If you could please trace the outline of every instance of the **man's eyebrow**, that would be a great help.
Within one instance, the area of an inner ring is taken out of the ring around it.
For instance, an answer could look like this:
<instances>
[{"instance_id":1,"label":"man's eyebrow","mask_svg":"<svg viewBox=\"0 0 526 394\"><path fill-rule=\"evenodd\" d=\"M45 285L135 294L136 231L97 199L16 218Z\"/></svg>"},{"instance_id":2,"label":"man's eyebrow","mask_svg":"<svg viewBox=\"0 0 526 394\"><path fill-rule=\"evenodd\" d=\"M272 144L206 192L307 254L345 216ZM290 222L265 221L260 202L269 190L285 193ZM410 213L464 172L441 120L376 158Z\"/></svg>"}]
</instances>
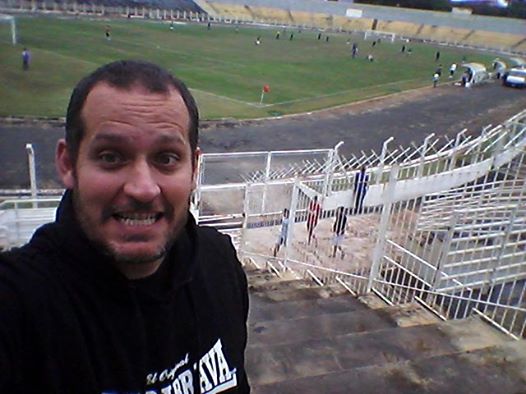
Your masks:
<instances>
[{"instance_id":1,"label":"man's eyebrow","mask_svg":"<svg viewBox=\"0 0 526 394\"><path fill-rule=\"evenodd\" d=\"M163 133L158 136L157 140L161 143L176 143L186 145L186 140L182 136L180 133L176 133L170 132L168 133Z\"/></svg>"},{"instance_id":2,"label":"man's eyebrow","mask_svg":"<svg viewBox=\"0 0 526 394\"><path fill-rule=\"evenodd\" d=\"M93 140L95 142L120 142L129 140L132 138L128 135L124 135L111 133L104 133L104 132L96 135Z\"/></svg>"},{"instance_id":3,"label":"man's eyebrow","mask_svg":"<svg viewBox=\"0 0 526 394\"><path fill-rule=\"evenodd\" d=\"M103 132L98 134L94 137L93 141L97 143L102 142L127 142L133 140L132 136L128 134L119 134L108 132ZM160 134L157 138L157 142L163 144L176 143L186 145L187 143L180 133L169 132Z\"/></svg>"}]
</instances>

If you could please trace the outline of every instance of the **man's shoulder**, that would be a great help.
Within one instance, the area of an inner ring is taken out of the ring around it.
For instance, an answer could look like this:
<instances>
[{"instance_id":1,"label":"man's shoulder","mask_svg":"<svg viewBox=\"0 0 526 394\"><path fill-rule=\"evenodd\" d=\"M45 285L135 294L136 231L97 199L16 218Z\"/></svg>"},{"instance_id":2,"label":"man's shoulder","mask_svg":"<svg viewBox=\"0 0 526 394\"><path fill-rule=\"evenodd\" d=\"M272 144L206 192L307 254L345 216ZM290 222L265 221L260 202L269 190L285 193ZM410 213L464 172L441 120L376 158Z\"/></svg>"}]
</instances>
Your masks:
<instances>
[{"instance_id":1,"label":"man's shoulder","mask_svg":"<svg viewBox=\"0 0 526 394\"><path fill-rule=\"evenodd\" d=\"M198 245L200 259L205 266L212 271L224 269L228 271L234 266L234 271L240 269L241 265L237 256L237 253L232 242L231 237L220 232L215 228L207 226L197 226L197 231L199 246ZM227 264L217 264L220 259Z\"/></svg>"},{"instance_id":2,"label":"man's shoulder","mask_svg":"<svg viewBox=\"0 0 526 394\"><path fill-rule=\"evenodd\" d=\"M197 225L196 229L200 242L203 246L210 247L215 247L222 248L226 247L231 244L231 240L229 236L218 231L216 228L208 226L201 225Z\"/></svg>"},{"instance_id":3,"label":"man's shoulder","mask_svg":"<svg viewBox=\"0 0 526 394\"><path fill-rule=\"evenodd\" d=\"M0 253L0 283L8 283L12 286L29 289L36 289L40 287L40 284L45 284L53 280L59 252L49 239L37 240L38 236L34 236L32 240L23 246L4 251ZM42 232L39 228L38 233Z\"/></svg>"}]
</instances>

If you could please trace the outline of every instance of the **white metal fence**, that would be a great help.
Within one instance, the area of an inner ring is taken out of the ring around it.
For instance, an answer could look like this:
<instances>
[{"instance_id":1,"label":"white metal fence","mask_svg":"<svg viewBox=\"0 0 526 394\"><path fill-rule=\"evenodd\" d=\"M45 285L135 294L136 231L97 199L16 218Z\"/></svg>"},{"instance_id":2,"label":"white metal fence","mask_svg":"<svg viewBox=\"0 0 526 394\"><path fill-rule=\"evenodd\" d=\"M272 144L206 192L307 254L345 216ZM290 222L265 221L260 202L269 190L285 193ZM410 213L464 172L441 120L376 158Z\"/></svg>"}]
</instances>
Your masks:
<instances>
[{"instance_id":1,"label":"white metal fence","mask_svg":"<svg viewBox=\"0 0 526 394\"><path fill-rule=\"evenodd\" d=\"M249 259L258 265L272 266L276 272L290 270L324 285L342 285L354 293L374 292L390 303L420 302L444 319L464 317L476 312L516 338L526 334L526 110L500 125L484 129L479 137L466 136L463 130L452 140L440 141L430 134L420 146L390 148L391 138L384 143L380 154L372 153L345 158L338 154L339 143L334 149L303 151L261 152L203 155L200 161L198 186L192 202L193 211L200 223L213 225L232 236L242 259ZM16 202L4 203L0 208L0 238L7 238L12 247L14 233L20 235L19 242L27 241L30 225L44 210L51 221L51 214L28 200L25 210ZM334 229L337 207L344 207L347 221L345 235L336 239ZM308 233L309 209L316 196L321 208L310 242ZM359 207L357 172L364 166L368 177L363 207ZM286 232L282 228L284 208L290 211ZM284 234L287 242L279 241Z\"/></svg>"},{"instance_id":2,"label":"white metal fence","mask_svg":"<svg viewBox=\"0 0 526 394\"><path fill-rule=\"evenodd\" d=\"M525 336L526 325L526 110L498 127L485 129L478 138L464 138L462 131L455 140L440 144L432 142L432 137L411 152L401 148L388 152L386 143L381 154L373 157L353 157L348 160L333 154L321 168L330 171L282 181L245 185L239 248L242 258L249 258L257 265L270 265L277 270L292 270L300 276L313 277L320 284L341 284L354 293L374 292L391 304L420 302L444 319L465 317L473 313L481 314L504 331L516 337ZM355 177L357 167L368 163L369 184L362 211L355 213L356 196ZM347 212L347 231L340 248L336 248L333 228L337 206L344 206ZM318 196L323 209L312 240L308 243L307 210L314 196ZM283 208L291 210L286 243L275 253L275 245L280 243ZM262 194L273 196L267 210L260 209ZM396 160L397 152L406 152Z\"/></svg>"}]
</instances>

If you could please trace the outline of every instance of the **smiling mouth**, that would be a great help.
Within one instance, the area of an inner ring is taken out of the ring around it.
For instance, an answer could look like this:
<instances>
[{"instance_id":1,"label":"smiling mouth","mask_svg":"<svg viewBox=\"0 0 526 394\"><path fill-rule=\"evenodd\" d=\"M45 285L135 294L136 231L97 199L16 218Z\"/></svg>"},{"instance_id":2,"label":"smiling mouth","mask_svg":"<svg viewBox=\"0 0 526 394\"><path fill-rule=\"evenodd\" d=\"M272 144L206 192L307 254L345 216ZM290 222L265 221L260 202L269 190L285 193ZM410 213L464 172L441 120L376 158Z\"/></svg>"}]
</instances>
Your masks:
<instances>
[{"instance_id":1,"label":"smiling mouth","mask_svg":"<svg viewBox=\"0 0 526 394\"><path fill-rule=\"evenodd\" d=\"M162 213L120 213L112 215L118 221L123 224L127 226L145 226L152 225L162 217Z\"/></svg>"}]
</instances>

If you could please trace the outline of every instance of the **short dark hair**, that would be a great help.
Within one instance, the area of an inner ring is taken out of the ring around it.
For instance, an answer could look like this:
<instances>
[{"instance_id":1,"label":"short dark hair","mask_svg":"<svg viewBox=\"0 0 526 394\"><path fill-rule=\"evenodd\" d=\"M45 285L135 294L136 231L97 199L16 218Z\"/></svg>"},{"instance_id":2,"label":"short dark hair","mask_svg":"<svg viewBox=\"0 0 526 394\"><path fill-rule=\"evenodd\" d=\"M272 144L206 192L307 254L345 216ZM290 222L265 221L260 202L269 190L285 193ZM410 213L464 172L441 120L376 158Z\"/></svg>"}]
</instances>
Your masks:
<instances>
[{"instance_id":1,"label":"short dark hair","mask_svg":"<svg viewBox=\"0 0 526 394\"><path fill-rule=\"evenodd\" d=\"M81 114L85 101L89 93L98 83L103 82L113 87L121 89L129 89L136 85L146 88L149 93L168 93L170 88L174 88L181 96L188 111L190 120L189 129L189 139L192 152L197 148L199 120L198 108L192 95L184 83L166 70L155 64L149 62L133 60L120 60L102 66L78 82L71 95L66 116L66 130L65 137L68 151L74 161L76 161L81 141L84 135L85 127Z\"/></svg>"}]
</instances>

